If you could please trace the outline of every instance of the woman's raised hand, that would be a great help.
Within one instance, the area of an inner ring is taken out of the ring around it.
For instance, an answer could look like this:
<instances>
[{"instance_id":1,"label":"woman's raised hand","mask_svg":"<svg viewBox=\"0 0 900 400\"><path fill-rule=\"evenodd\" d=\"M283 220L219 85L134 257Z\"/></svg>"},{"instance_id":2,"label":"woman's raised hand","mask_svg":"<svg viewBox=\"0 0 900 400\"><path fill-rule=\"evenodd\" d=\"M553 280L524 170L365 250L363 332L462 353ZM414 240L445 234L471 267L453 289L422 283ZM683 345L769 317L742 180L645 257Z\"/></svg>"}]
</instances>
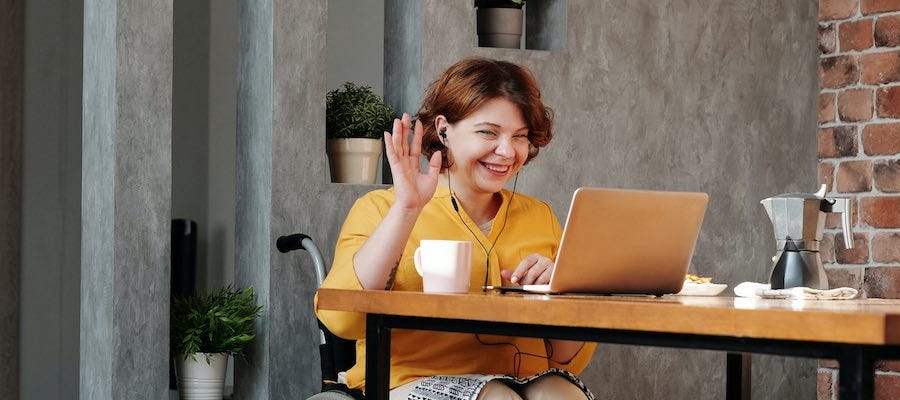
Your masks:
<instances>
[{"instance_id":1,"label":"woman's raised hand","mask_svg":"<svg viewBox=\"0 0 900 400\"><path fill-rule=\"evenodd\" d=\"M419 163L423 132L422 122L416 120L412 142L408 143L410 116L404 113L401 119L395 119L393 123L393 130L391 134L384 132L385 138L386 152L393 178L395 194L395 205L407 209L421 209L431 198L436 190L441 164L441 151L436 151L430 159L427 173L421 173Z\"/></svg>"}]
</instances>

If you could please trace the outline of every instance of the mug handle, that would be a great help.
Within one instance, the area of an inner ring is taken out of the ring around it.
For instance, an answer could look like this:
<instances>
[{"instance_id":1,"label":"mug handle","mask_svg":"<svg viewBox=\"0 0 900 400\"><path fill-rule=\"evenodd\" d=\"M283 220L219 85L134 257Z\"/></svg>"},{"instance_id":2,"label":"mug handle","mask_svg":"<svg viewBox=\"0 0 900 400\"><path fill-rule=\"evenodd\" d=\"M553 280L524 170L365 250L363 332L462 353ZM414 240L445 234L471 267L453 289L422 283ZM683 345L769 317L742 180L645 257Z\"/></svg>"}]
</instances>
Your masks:
<instances>
[{"instance_id":1,"label":"mug handle","mask_svg":"<svg viewBox=\"0 0 900 400\"><path fill-rule=\"evenodd\" d=\"M415 268L417 272L420 276L424 276L421 265L421 260L420 253L421 247L420 247L415 250L413 259Z\"/></svg>"}]
</instances>

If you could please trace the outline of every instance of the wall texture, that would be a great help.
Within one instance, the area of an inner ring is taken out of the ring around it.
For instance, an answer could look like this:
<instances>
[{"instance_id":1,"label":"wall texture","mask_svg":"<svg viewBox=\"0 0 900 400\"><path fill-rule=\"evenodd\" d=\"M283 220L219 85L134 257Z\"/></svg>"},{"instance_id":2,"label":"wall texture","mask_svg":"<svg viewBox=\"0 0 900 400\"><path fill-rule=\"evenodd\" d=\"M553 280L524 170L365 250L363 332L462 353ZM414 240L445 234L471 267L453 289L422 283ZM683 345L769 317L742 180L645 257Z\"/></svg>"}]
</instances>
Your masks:
<instances>
[{"instance_id":1,"label":"wall texture","mask_svg":"<svg viewBox=\"0 0 900 400\"><path fill-rule=\"evenodd\" d=\"M168 396L168 367L171 186L172 78L172 1L150 2L127 0L91 0L84 3L84 52L82 208L80 379L79 399L160 399Z\"/></svg>"},{"instance_id":2,"label":"wall texture","mask_svg":"<svg viewBox=\"0 0 900 400\"><path fill-rule=\"evenodd\" d=\"M78 395L81 216L81 147L83 2L69 0L51 3L26 1L25 24L25 120L23 144L22 239L20 378L20 395L22 399L74 398Z\"/></svg>"},{"instance_id":3,"label":"wall texture","mask_svg":"<svg viewBox=\"0 0 900 400\"><path fill-rule=\"evenodd\" d=\"M815 103L804 96L816 95L815 8L814 2L662 1L599 2L568 0L565 51L473 49L474 11L466 4L426 0L422 20L428 28L422 30L423 73L426 83L460 57L473 54L512 60L531 67L541 82L547 103L556 109L556 139L520 176L518 189L549 201L562 220L573 190L579 186L595 186L704 191L710 194L710 203L691 270L732 286L745 280L766 281L775 242L759 200L777 193L814 190L816 154L810 136L815 130ZM601 345L585 378L601 398L720 398L724 390L721 377L724 354ZM813 361L765 357L754 357L754 392L765 399L810 397L815 389L815 369ZM770 371L797 371L772 375Z\"/></svg>"},{"instance_id":4,"label":"wall texture","mask_svg":"<svg viewBox=\"0 0 900 400\"><path fill-rule=\"evenodd\" d=\"M0 398L19 399L19 333L21 216L22 184L22 151L24 80L24 0L3 0L0 5L4 12L0 19L0 92L0 172L0 185L3 189L0 195L0 251L0 358L10 361L0 366Z\"/></svg>"},{"instance_id":5,"label":"wall texture","mask_svg":"<svg viewBox=\"0 0 900 400\"><path fill-rule=\"evenodd\" d=\"M818 97L818 130L819 184L827 184L830 195L853 198L852 222L854 249L845 249L839 218L829 218L822 253L832 285L856 287L868 298L900 298L900 13L900 3L869 0L820 0L818 34L820 91ZM886 362L879 365L876 377L876 399L896 398L900 393L900 363ZM820 399L830 399L837 390L837 365L829 360L820 363L818 385Z\"/></svg>"},{"instance_id":6,"label":"wall texture","mask_svg":"<svg viewBox=\"0 0 900 400\"><path fill-rule=\"evenodd\" d=\"M773 194L816 189L816 150L810 135L815 131L816 55L815 2L739 1L706 2L689 0L610 2L564 0L565 28L564 48L550 51L475 48L475 11L469 2L424 1L405 12L403 1L387 1L385 8L386 61L385 90L389 102L409 108L396 111L414 112L418 99L410 88L423 88L458 58L475 55L506 59L529 66L541 81L546 102L557 110L556 139L521 175L517 190L547 200L563 220L572 191L579 186L595 186L706 191L711 199L692 270L732 286L744 280L765 281L775 247L768 220L758 201ZM344 216L356 197L373 187L329 183L324 146L324 73L321 69L322 37L316 34L326 0L288 6L276 1L274 39L272 174L271 191L271 214L255 213L269 222L271 231L259 231L270 252L276 236L299 231L312 235L329 260ZM603 345L584 377L601 398L721 398L724 391L724 354ZM314 283L306 253L266 254L260 249L259 257L272 260L268 270L268 320L268 341L293 321L297 353L308 354L316 349L304 339L311 320L308 301ZM759 398L810 398L815 392L815 361L755 356L753 374L754 390ZM307 389L300 385L290 388L282 371L271 376L269 394L274 397ZM280 371L276 365L296 365L296 355L268 356L270 371ZM239 189L238 198L249 195L260 182ZM420 64L390 59L416 54ZM239 214L252 210L239 207Z\"/></svg>"}]
</instances>

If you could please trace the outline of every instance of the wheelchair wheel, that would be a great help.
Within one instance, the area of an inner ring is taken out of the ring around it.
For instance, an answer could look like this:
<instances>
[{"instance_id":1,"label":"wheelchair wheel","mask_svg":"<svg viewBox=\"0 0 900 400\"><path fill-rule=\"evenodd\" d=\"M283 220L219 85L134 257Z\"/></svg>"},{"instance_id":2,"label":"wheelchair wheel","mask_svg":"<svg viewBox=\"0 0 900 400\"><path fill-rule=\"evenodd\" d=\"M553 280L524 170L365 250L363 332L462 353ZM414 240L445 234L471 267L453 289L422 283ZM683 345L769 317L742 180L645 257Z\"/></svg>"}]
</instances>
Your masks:
<instances>
[{"instance_id":1,"label":"wheelchair wheel","mask_svg":"<svg viewBox=\"0 0 900 400\"><path fill-rule=\"evenodd\" d=\"M355 400L355 398L349 394L341 391L335 390L331 390L320 393L313 395L306 400Z\"/></svg>"}]
</instances>

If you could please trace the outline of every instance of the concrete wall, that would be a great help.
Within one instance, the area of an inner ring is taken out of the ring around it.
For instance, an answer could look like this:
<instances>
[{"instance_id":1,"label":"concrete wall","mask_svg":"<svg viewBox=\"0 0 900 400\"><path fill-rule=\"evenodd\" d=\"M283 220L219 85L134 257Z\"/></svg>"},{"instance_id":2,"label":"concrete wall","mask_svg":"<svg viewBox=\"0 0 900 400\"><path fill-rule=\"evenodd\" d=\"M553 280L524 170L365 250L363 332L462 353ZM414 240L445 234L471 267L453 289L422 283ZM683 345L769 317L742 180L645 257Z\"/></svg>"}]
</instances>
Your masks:
<instances>
[{"instance_id":1,"label":"concrete wall","mask_svg":"<svg viewBox=\"0 0 900 400\"><path fill-rule=\"evenodd\" d=\"M545 99L557 112L555 141L522 172L517 189L548 201L562 220L573 189L582 185L709 192L711 201L691 270L732 286L744 280L765 281L774 240L759 200L780 192L809 190L816 185L815 109L816 75L816 6L815 2L785 3L772 0L760 2L643 1L619 2L566 1L566 50L545 51L474 48L474 12L469 3L425 0L409 34L419 38L410 45L421 47L422 84L432 81L445 68L463 56L478 55L510 60L530 67L542 83ZM724 354L603 345L584 377L601 398L719 398L724 393ZM311 113L295 133L306 145L294 164L305 170L295 197L305 211L300 215L274 215L296 221L294 225L314 235L329 259L343 217L355 198L371 187L328 184L322 148L323 116ZM754 391L763 399L810 397L815 393L815 361L755 356ZM303 105L303 114L313 106L302 101L320 78L293 92L276 83L285 101ZM274 268L283 263L309 267L303 254L272 257ZM295 44L279 41L276 32L275 54ZM396 89L386 78L386 94ZM312 17L296 15L301 23Z\"/></svg>"},{"instance_id":2,"label":"concrete wall","mask_svg":"<svg viewBox=\"0 0 900 400\"><path fill-rule=\"evenodd\" d=\"M22 250L21 298L20 393L22 399L76 398L78 394L80 257L81 233L81 120L83 5L79 1L45 2L31 0L25 2L25 92L23 161Z\"/></svg>"},{"instance_id":3,"label":"concrete wall","mask_svg":"<svg viewBox=\"0 0 900 400\"><path fill-rule=\"evenodd\" d=\"M82 180L82 227L80 323L79 399L160 399L168 396L171 184L173 3L168 1L150 3L130 0L91 0L84 3L84 44Z\"/></svg>"},{"instance_id":4,"label":"concrete wall","mask_svg":"<svg viewBox=\"0 0 900 400\"><path fill-rule=\"evenodd\" d=\"M562 220L572 191L582 185L709 191L712 200L694 261L694 271L732 285L744 280L765 280L773 240L758 200L779 192L807 190L815 184L816 3L810 2L784 4L773 0L751 3L729 0L713 4L690 0L613 3L582 0L564 0L566 27L562 51L475 49L474 11L468 2L392 0L385 4L385 41L407 47L386 49L383 92L403 111L415 112L417 93L451 63L464 56L479 55L510 60L529 66L541 81L547 103L557 110L556 139L522 174L517 190L548 200ZM240 379L253 379L244 393L268 393L262 398L309 394L316 386L318 364L310 299L314 289L312 267L305 253L276 254L272 245L276 236L299 231L311 234L330 261L339 226L355 198L376 186L330 184L324 148L324 97L330 78L324 36L330 1L272 2L271 59L261 68L272 84L262 98L270 104L245 102L244 107L269 118L258 132L247 127L248 145L261 136L269 148L231 150L228 130L234 127L236 80L244 85L253 73L236 78L236 26L220 22L237 16L236 5L210 4L210 23L210 74L206 197L210 200L230 191L235 173L229 151L243 152L246 162L260 154L271 160L271 170L257 170L267 180L241 179L238 195L259 194L257 206L239 207L240 227L257 226L241 235L237 270L260 291L268 308L259 353L266 367ZM56 263L50 279L28 278L34 298L23 292L23 303L41 301L35 309L61 316L59 321L23 322L23 332L60 328L19 351L33 357L39 343L52 343L47 354L34 357L28 372L62 359L57 370L49 369L57 381L41 389L38 376L22 380L37 398L65 398L78 389L71 374L78 346L65 340L78 311L69 309L77 293L63 283L77 268L80 217L66 210L79 209L80 184L71 182L70 171L80 171L80 135L80 99L79 78L80 60L72 67L70 51L80 56L80 6L51 12L67 26L28 45L28 52L55 41L45 56L35 52L34 81L50 79L46 90L26 104L48 105L46 113L25 110L36 123L46 119L60 159L41 171L41 184L54 186L59 212L50 226L64 233L64 251L41 257L38 239L48 234L40 228L23 237L23 261ZM584 379L603 398L721 398L724 354L602 345ZM815 362L755 357L754 391L759 398L811 397L815 387ZM229 282L229 212L233 216L232 199L207 205L223 222L208 233L210 242L225 242L215 257L208 252L208 287ZM24 198L42 193L28 188L29 162L39 163L42 146L30 149L26 138ZM39 300L43 282L60 291L57 298ZM37 206L23 216L33 228L41 227ZM394 63L391 55L414 55L418 63ZM256 209L267 222L251 220ZM291 348L289 353L274 353L278 348ZM58 96L60 104L45 103ZM262 265L262 273L248 270Z\"/></svg>"}]
</instances>

